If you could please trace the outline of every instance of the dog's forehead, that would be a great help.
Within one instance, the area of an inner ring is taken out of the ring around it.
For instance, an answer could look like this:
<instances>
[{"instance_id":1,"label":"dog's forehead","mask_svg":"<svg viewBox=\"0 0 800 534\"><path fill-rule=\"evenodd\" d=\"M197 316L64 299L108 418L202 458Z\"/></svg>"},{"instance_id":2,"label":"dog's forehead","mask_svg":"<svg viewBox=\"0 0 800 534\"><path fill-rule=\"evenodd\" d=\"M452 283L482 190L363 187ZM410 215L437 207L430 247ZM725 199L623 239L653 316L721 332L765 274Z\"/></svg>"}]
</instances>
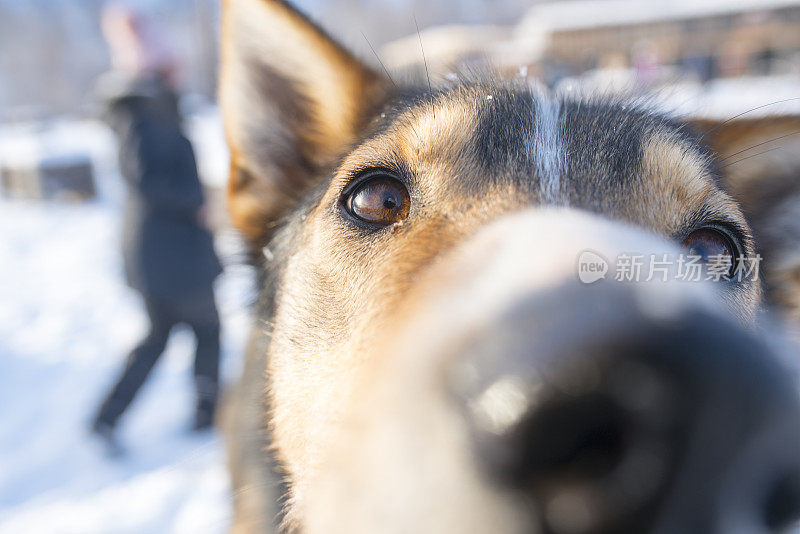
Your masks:
<instances>
[{"instance_id":1,"label":"dog's forehead","mask_svg":"<svg viewBox=\"0 0 800 534\"><path fill-rule=\"evenodd\" d=\"M665 235L676 235L702 213L738 220L738 212L718 186L710 155L685 131L681 123L651 111L642 104L609 99L556 96L522 85L473 84L403 97L388 106L377 120L376 128L345 159L339 170L334 194L365 169L385 166L410 179L420 199L440 212L452 214L481 202L484 211L538 205L557 205L584 209L639 224Z\"/></svg>"},{"instance_id":2,"label":"dog's forehead","mask_svg":"<svg viewBox=\"0 0 800 534\"><path fill-rule=\"evenodd\" d=\"M481 182L514 178L522 185L536 184L543 201L550 203L566 202L570 192L614 186L630 186L660 165L680 172L684 176L712 176L710 161L701 147L677 121L650 111L644 104L614 99L557 96L522 85L473 84L457 86L444 90L402 99L391 109L381 136L404 161L412 166L433 162L451 169L474 169Z\"/></svg>"}]
</instances>

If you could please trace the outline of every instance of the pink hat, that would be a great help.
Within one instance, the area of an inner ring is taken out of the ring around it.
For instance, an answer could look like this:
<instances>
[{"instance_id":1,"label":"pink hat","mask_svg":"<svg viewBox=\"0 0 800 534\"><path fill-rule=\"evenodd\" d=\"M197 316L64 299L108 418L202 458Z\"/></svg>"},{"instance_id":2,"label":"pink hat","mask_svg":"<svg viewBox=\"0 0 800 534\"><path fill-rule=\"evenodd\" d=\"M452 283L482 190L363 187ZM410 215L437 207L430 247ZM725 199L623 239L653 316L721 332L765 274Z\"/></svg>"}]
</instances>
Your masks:
<instances>
[{"instance_id":1,"label":"pink hat","mask_svg":"<svg viewBox=\"0 0 800 534\"><path fill-rule=\"evenodd\" d=\"M131 76L137 76L150 73L158 73L163 75L171 82L176 82L178 66L174 53L168 43L144 15L133 8L122 3L114 2L105 6L102 15L102 30L110 48L111 60L113 68Z\"/></svg>"}]
</instances>

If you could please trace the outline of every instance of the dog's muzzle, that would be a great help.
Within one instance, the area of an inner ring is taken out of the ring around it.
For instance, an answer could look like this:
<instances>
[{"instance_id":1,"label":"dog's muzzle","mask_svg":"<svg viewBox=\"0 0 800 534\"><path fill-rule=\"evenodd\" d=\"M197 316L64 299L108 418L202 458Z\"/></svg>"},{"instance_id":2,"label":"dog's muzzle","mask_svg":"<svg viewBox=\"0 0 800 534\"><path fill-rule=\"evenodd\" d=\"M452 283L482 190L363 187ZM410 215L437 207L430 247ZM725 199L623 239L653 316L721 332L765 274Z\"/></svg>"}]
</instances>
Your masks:
<instances>
[{"instance_id":1,"label":"dog's muzzle","mask_svg":"<svg viewBox=\"0 0 800 534\"><path fill-rule=\"evenodd\" d=\"M640 230L568 210L517 214L488 226L435 265L423 278L396 319L397 326L380 346L388 348L366 372L359 395L344 418L341 437L326 464L310 501L310 531L336 523L342 532L535 532L551 534L722 533L762 534L782 532L800 517L800 403L795 377L779 351L742 318L754 313L741 299L709 283L661 281L618 282L610 275L587 284L579 278L578 257L587 250L604 259L632 253L678 254L671 244Z\"/></svg>"}]
</instances>

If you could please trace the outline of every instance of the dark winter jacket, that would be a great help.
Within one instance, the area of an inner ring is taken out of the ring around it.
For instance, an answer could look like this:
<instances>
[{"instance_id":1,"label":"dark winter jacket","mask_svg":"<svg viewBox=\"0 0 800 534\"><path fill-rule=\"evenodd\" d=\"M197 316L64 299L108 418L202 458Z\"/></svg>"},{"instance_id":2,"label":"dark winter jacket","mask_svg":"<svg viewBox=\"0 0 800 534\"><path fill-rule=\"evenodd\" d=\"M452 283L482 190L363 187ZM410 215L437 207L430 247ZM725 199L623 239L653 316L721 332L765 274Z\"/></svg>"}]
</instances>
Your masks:
<instances>
[{"instance_id":1,"label":"dark winter jacket","mask_svg":"<svg viewBox=\"0 0 800 534\"><path fill-rule=\"evenodd\" d=\"M203 190L199 181L193 148L183 133L175 95L158 78L144 78L117 85L106 97L108 102L107 117L118 138L120 170L128 189L124 218L123 239L124 266L128 284L147 297L175 297L194 294L208 289L222 269L213 248L212 236L199 220L199 211L204 202Z\"/></svg>"}]
</instances>

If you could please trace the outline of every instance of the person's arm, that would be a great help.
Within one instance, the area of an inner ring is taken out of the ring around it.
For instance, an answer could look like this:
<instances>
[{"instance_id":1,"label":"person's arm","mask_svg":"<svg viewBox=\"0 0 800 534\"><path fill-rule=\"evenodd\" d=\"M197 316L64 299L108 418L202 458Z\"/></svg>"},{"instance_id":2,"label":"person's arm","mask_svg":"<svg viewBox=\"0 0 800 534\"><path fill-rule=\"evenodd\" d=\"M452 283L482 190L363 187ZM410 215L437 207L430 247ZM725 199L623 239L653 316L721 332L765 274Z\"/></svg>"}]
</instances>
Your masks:
<instances>
[{"instance_id":1,"label":"person's arm","mask_svg":"<svg viewBox=\"0 0 800 534\"><path fill-rule=\"evenodd\" d=\"M204 201L202 190L198 177L194 153L190 143L178 130L158 128L143 123L138 129L135 142L137 146L135 151L140 181L138 188L143 199L149 208L165 215L173 215L188 219L196 220Z\"/></svg>"}]
</instances>

